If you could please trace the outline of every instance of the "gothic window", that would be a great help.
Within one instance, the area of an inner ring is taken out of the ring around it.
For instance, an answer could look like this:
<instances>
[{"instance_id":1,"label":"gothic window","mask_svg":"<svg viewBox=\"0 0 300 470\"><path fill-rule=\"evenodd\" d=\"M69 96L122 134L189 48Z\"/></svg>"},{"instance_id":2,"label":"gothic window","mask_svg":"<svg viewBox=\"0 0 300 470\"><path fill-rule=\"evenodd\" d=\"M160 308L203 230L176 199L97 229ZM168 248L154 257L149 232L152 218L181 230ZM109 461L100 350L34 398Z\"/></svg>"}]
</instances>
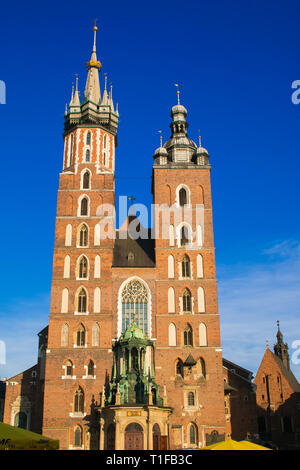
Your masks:
<instances>
[{"instance_id":1,"label":"gothic window","mask_svg":"<svg viewBox=\"0 0 300 470\"><path fill-rule=\"evenodd\" d=\"M189 259L188 255L184 255L184 256L182 260L181 267L182 265L182 277L186 278L190 278L191 274L190 261L190 257Z\"/></svg>"},{"instance_id":2,"label":"gothic window","mask_svg":"<svg viewBox=\"0 0 300 470\"><path fill-rule=\"evenodd\" d=\"M89 130L86 136L86 145L90 145L91 141L91 134Z\"/></svg>"},{"instance_id":3,"label":"gothic window","mask_svg":"<svg viewBox=\"0 0 300 470\"><path fill-rule=\"evenodd\" d=\"M89 171L86 171L83 176L82 185L83 189L89 189L90 187L90 175Z\"/></svg>"},{"instance_id":4,"label":"gothic window","mask_svg":"<svg viewBox=\"0 0 300 470\"><path fill-rule=\"evenodd\" d=\"M189 325L187 325L184 330L184 345L187 346L193 346L193 331L191 326Z\"/></svg>"},{"instance_id":5,"label":"gothic window","mask_svg":"<svg viewBox=\"0 0 300 470\"><path fill-rule=\"evenodd\" d=\"M69 359L66 363L65 370L65 375L69 377L72 376L73 365L71 361Z\"/></svg>"},{"instance_id":6,"label":"gothic window","mask_svg":"<svg viewBox=\"0 0 300 470\"><path fill-rule=\"evenodd\" d=\"M86 247L88 244L88 229L86 225L85 224L81 226L79 233L79 246L82 247Z\"/></svg>"},{"instance_id":7,"label":"gothic window","mask_svg":"<svg viewBox=\"0 0 300 470\"><path fill-rule=\"evenodd\" d=\"M87 296L86 292L84 288L82 288L79 293L78 296L78 310L76 310L80 313L86 313L87 309Z\"/></svg>"},{"instance_id":8,"label":"gothic window","mask_svg":"<svg viewBox=\"0 0 300 470\"><path fill-rule=\"evenodd\" d=\"M88 261L86 257L84 256L82 256L79 262L79 272L78 272L80 280L81 279L86 279L88 276Z\"/></svg>"},{"instance_id":9,"label":"gothic window","mask_svg":"<svg viewBox=\"0 0 300 470\"><path fill-rule=\"evenodd\" d=\"M80 208L80 215L83 216L87 216L88 214L88 200L85 196L81 201Z\"/></svg>"},{"instance_id":10,"label":"gothic window","mask_svg":"<svg viewBox=\"0 0 300 470\"><path fill-rule=\"evenodd\" d=\"M187 246L190 242L189 230L187 226L185 225L181 227L180 232L180 246Z\"/></svg>"},{"instance_id":11,"label":"gothic window","mask_svg":"<svg viewBox=\"0 0 300 470\"><path fill-rule=\"evenodd\" d=\"M195 401L194 392L189 392L188 395L188 406L193 406L195 405Z\"/></svg>"},{"instance_id":12,"label":"gothic window","mask_svg":"<svg viewBox=\"0 0 300 470\"><path fill-rule=\"evenodd\" d=\"M180 206L183 206L187 204L187 192L185 188L181 188L179 191L179 202Z\"/></svg>"},{"instance_id":13,"label":"gothic window","mask_svg":"<svg viewBox=\"0 0 300 470\"><path fill-rule=\"evenodd\" d=\"M103 165L106 166L106 153L104 150L103 155Z\"/></svg>"},{"instance_id":14,"label":"gothic window","mask_svg":"<svg viewBox=\"0 0 300 470\"><path fill-rule=\"evenodd\" d=\"M141 330L145 333L147 332L148 314L148 295L146 287L138 280L132 280L125 285L122 292L122 331L126 332L124 331L129 327L133 320L133 316L135 313L135 319L137 324Z\"/></svg>"},{"instance_id":15,"label":"gothic window","mask_svg":"<svg viewBox=\"0 0 300 470\"><path fill-rule=\"evenodd\" d=\"M85 336L86 334L84 326L81 324L78 329L77 332L76 339L76 343L78 347L85 346Z\"/></svg>"},{"instance_id":16,"label":"gothic window","mask_svg":"<svg viewBox=\"0 0 300 470\"><path fill-rule=\"evenodd\" d=\"M94 377L94 367L95 369L94 363L91 359L88 364L87 371L87 375L93 377Z\"/></svg>"},{"instance_id":17,"label":"gothic window","mask_svg":"<svg viewBox=\"0 0 300 470\"><path fill-rule=\"evenodd\" d=\"M86 162L90 162L90 150L88 149L87 148L85 156L85 160Z\"/></svg>"},{"instance_id":18,"label":"gothic window","mask_svg":"<svg viewBox=\"0 0 300 470\"><path fill-rule=\"evenodd\" d=\"M82 445L82 431L80 427L78 426L77 426L74 433L74 447L81 447Z\"/></svg>"},{"instance_id":19,"label":"gothic window","mask_svg":"<svg viewBox=\"0 0 300 470\"><path fill-rule=\"evenodd\" d=\"M183 379L184 375L183 368L183 363L181 359L178 359L176 365L176 375L178 375L182 377Z\"/></svg>"},{"instance_id":20,"label":"gothic window","mask_svg":"<svg viewBox=\"0 0 300 470\"><path fill-rule=\"evenodd\" d=\"M194 423L192 423L190 424L189 433L189 438L190 444L196 444L197 442L197 431L196 427Z\"/></svg>"},{"instance_id":21,"label":"gothic window","mask_svg":"<svg viewBox=\"0 0 300 470\"><path fill-rule=\"evenodd\" d=\"M78 412L83 413L84 411L84 395L83 391L81 387L79 387L76 391L74 397L74 412Z\"/></svg>"},{"instance_id":22,"label":"gothic window","mask_svg":"<svg viewBox=\"0 0 300 470\"><path fill-rule=\"evenodd\" d=\"M187 313L191 313L192 303L191 292L188 290L190 289L185 289L183 293L183 311Z\"/></svg>"}]
</instances>

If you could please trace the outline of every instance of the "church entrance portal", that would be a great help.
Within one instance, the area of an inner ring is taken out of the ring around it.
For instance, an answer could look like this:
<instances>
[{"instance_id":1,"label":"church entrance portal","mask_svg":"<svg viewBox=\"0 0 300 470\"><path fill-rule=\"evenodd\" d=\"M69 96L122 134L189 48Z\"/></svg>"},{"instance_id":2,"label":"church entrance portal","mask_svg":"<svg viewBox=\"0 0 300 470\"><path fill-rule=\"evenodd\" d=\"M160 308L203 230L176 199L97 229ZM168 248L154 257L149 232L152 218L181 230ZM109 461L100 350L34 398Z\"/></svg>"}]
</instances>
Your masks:
<instances>
[{"instance_id":1,"label":"church entrance portal","mask_svg":"<svg viewBox=\"0 0 300 470\"><path fill-rule=\"evenodd\" d=\"M126 427L125 432L125 450L142 450L144 449L143 440L143 430L141 426L139 424L135 423L131 423Z\"/></svg>"}]
</instances>

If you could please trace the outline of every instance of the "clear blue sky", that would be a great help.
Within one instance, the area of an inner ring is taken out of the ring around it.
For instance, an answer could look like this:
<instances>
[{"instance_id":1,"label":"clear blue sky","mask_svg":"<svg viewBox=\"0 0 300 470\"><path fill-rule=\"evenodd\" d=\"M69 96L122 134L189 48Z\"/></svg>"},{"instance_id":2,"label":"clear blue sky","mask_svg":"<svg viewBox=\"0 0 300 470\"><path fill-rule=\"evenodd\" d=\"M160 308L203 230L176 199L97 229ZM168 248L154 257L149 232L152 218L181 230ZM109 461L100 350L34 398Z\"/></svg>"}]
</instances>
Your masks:
<instances>
[{"instance_id":1,"label":"clear blue sky","mask_svg":"<svg viewBox=\"0 0 300 470\"><path fill-rule=\"evenodd\" d=\"M153 152L159 145L158 128L163 131L164 141L169 137L170 109L176 102L174 83L180 83L182 103L188 108L189 136L196 141L200 127L203 145L211 153L215 241L223 347L225 357L255 371L263 353L267 336L272 346L278 318L292 355L292 342L300 338L299 318L300 302L300 242L299 199L300 141L299 137L300 107L291 103L292 82L300 78L299 1L183 1L175 0L153 1L75 2L7 2L1 6L1 59L0 80L6 81L7 105L0 105L0 139L2 162L2 229L0 233L2 250L0 337L7 345L7 365L0 365L0 377L12 375L33 364L36 357L36 333L48 322L58 177L62 164L64 106L69 101L74 73L79 73L79 86L82 94L86 77L85 64L91 54L93 18L98 18L98 55L103 65L101 76L103 90L103 72L108 73L108 83L113 82L113 99L119 102L120 122L117 153L116 184L117 195L135 194L136 202L151 204L151 169ZM295 374L300 378L300 365L292 365Z\"/></svg>"}]
</instances>

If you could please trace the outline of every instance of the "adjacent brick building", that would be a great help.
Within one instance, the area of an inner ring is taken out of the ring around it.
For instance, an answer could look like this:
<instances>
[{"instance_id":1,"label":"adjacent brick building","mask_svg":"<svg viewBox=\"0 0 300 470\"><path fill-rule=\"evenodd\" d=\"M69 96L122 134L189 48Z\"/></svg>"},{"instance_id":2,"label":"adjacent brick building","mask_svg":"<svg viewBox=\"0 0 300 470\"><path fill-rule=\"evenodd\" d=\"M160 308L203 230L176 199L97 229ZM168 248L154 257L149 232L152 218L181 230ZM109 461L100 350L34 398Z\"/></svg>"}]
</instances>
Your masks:
<instances>
[{"instance_id":1,"label":"adjacent brick building","mask_svg":"<svg viewBox=\"0 0 300 470\"><path fill-rule=\"evenodd\" d=\"M279 448L288 449L300 449L300 385L291 370L288 349L288 345L283 342L283 336L280 330L278 321L277 343L274 346L274 352L271 351L268 345L266 349L254 381L257 388L256 396L257 404L258 429L261 440L272 443Z\"/></svg>"}]
</instances>

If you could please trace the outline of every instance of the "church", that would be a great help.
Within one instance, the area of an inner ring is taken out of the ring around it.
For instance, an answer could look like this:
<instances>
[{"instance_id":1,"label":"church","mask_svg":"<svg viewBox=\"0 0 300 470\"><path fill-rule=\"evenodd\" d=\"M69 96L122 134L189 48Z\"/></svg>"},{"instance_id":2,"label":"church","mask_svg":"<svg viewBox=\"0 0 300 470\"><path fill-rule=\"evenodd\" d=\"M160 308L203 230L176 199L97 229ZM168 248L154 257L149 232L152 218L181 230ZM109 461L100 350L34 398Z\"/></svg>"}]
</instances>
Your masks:
<instances>
[{"instance_id":1,"label":"church","mask_svg":"<svg viewBox=\"0 0 300 470\"><path fill-rule=\"evenodd\" d=\"M223 362L221 345L215 264L209 152L188 137L187 109L180 103L180 94L171 110L170 139L154 151L152 171L152 191L155 223L151 230L142 226L132 207L122 226L116 230L115 213L115 167L118 163L117 140L119 113L105 79L102 94L100 89L101 65L96 52L97 27L94 25L94 39L91 57L87 64L87 76L84 94L81 100L77 78L70 102L65 111L64 146L58 192L49 325L39 333L38 364L8 381L4 414L4 422L30 429L60 441L60 449L135 450L198 448L228 438L228 397L235 389L228 384L228 375L233 366ZM243 369L240 376L249 393L255 399L250 372ZM248 406L249 431L256 432L256 415Z\"/></svg>"}]
</instances>

